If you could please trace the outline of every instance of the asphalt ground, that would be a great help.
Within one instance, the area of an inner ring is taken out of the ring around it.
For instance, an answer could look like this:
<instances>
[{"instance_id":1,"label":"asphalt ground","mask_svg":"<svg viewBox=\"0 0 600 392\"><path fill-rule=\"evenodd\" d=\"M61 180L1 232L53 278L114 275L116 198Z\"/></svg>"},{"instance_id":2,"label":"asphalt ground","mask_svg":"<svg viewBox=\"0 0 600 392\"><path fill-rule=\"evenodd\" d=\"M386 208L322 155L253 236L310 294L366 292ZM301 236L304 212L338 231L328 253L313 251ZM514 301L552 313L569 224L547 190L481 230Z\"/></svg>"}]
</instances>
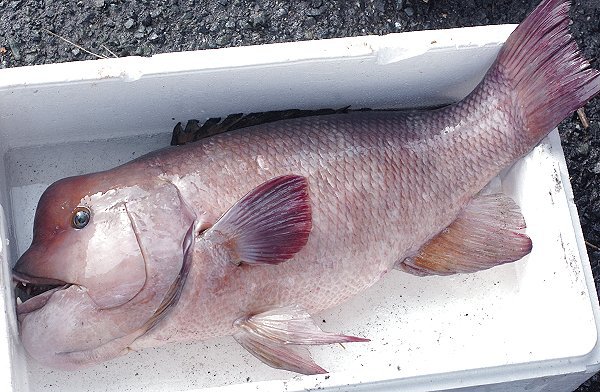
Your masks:
<instances>
[{"instance_id":1,"label":"asphalt ground","mask_svg":"<svg viewBox=\"0 0 600 392\"><path fill-rule=\"evenodd\" d=\"M34 0L0 1L0 68L93 59L99 56L122 56L134 55L149 56L157 53L362 35L507 23L519 23L537 5L538 0L366 0L345 1L339 0L282 1L272 0L158 1L84 0L80 1ZM560 123L559 128L578 209L597 288L600 287L600 98L596 98L584 108L590 125L586 128L575 114ZM600 68L600 2L596 0L574 0L572 8L572 32L582 51L595 68ZM580 387L577 391L600 391L600 377L596 376ZM54 33L78 45L67 43Z\"/></svg>"}]
</instances>

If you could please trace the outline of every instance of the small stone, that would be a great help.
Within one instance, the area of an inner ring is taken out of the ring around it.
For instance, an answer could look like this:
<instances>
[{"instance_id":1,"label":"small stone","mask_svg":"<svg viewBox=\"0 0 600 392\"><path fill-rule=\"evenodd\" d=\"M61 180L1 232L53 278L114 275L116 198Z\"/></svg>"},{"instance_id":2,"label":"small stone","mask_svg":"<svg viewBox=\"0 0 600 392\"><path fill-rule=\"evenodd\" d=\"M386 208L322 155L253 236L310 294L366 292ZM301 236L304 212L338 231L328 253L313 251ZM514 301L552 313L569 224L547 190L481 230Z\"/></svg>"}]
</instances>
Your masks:
<instances>
[{"instance_id":1,"label":"small stone","mask_svg":"<svg viewBox=\"0 0 600 392\"><path fill-rule=\"evenodd\" d=\"M308 16L314 17L319 16L323 13L323 9L321 8L310 8L305 11L305 14Z\"/></svg>"},{"instance_id":2,"label":"small stone","mask_svg":"<svg viewBox=\"0 0 600 392\"><path fill-rule=\"evenodd\" d=\"M218 0L218 2L217 0L218 4L224 7L227 6L228 2L228 0Z\"/></svg>"},{"instance_id":3,"label":"small stone","mask_svg":"<svg viewBox=\"0 0 600 392\"><path fill-rule=\"evenodd\" d=\"M142 32L138 31L134 33L134 37L139 39L144 37L144 33Z\"/></svg>"},{"instance_id":4,"label":"small stone","mask_svg":"<svg viewBox=\"0 0 600 392\"><path fill-rule=\"evenodd\" d=\"M227 45L229 44L231 40L231 36L227 34L226 34L217 38L216 43L217 45L222 47Z\"/></svg>"},{"instance_id":5,"label":"small stone","mask_svg":"<svg viewBox=\"0 0 600 392\"><path fill-rule=\"evenodd\" d=\"M243 30L251 29L252 27L251 22L248 20L239 20L238 23L240 29L245 29Z\"/></svg>"},{"instance_id":6,"label":"small stone","mask_svg":"<svg viewBox=\"0 0 600 392\"><path fill-rule=\"evenodd\" d=\"M593 168L592 171L596 174L600 174L600 162L599 160Z\"/></svg>"},{"instance_id":7,"label":"small stone","mask_svg":"<svg viewBox=\"0 0 600 392\"><path fill-rule=\"evenodd\" d=\"M310 4L312 8L318 8L322 7L323 3L323 1L321 0L312 0Z\"/></svg>"},{"instance_id":8,"label":"small stone","mask_svg":"<svg viewBox=\"0 0 600 392\"><path fill-rule=\"evenodd\" d=\"M7 38L9 46L13 55L14 60L20 60L21 58L20 47L18 43L11 37L10 36Z\"/></svg>"},{"instance_id":9,"label":"small stone","mask_svg":"<svg viewBox=\"0 0 600 392\"><path fill-rule=\"evenodd\" d=\"M35 60L37 56L34 54L27 54L26 56L25 54L24 61L28 64L32 64Z\"/></svg>"},{"instance_id":10,"label":"small stone","mask_svg":"<svg viewBox=\"0 0 600 392\"><path fill-rule=\"evenodd\" d=\"M151 18L155 18L159 16L162 12L162 10L160 9L156 9L150 12L150 14Z\"/></svg>"},{"instance_id":11,"label":"small stone","mask_svg":"<svg viewBox=\"0 0 600 392\"><path fill-rule=\"evenodd\" d=\"M250 23L255 27L261 26L265 26L266 24L266 18L263 12L261 12L254 14L251 18Z\"/></svg>"},{"instance_id":12,"label":"small stone","mask_svg":"<svg viewBox=\"0 0 600 392\"><path fill-rule=\"evenodd\" d=\"M91 23L96 16L97 15L93 12L88 12L82 19L82 23Z\"/></svg>"},{"instance_id":13,"label":"small stone","mask_svg":"<svg viewBox=\"0 0 600 392\"><path fill-rule=\"evenodd\" d=\"M385 12L385 1L383 0L375 0L373 4L374 4L375 9L376 9L381 13Z\"/></svg>"},{"instance_id":14,"label":"small stone","mask_svg":"<svg viewBox=\"0 0 600 392\"><path fill-rule=\"evenodd\" d=\"M159 37L159 36L156 32L152 32L148 38L150 42L154 42L158 41Z\"/></svg>"},{"instance_id":15,"label":"small stone","mask_svg":"<svg viewBox=\"0 0 600 392\"><path fill-rule=\"evenodd\" d=\"M80 53L80 49L76 48L73 48L71 51L71 53L75 56L79 55Z\"/></svg>"},{"instance_id":16,"label":"small stone","mask_svg":"<svg viewBox=\"0 0 600 392\"><path fill-rule=\"evenodd\" d=\"M210 32L210 26L204 25L206 24L202 24L198 26L198 31L202 34L209 34Z\"/></svg>"},{"instance_id":17,"label":"small stone","mask_svg":"<svg viewBox=\"0 0 600 392\"><path fill-rule=\"evenodd\" d=\"M104 7L105 3L105 0L94 0L93 3L96 8L100 8Z\"/></svg>"},{"instance_id":18,"label":"small stone","mask_svg":"<svg viewBox=\"0 0 600 392\"><path fill-rule=\"evenodd\" d=\"M311 27L316 25L316 19L313 17L308 17L304 22L304 26L307 27Z\"/></svg>"},{"instance_id":19,"label":"small stone","mask_svg":"<svg viewBox=\"0 0 600 392\"><path fill-rule=\"evenodd\" d=\"M229 20L225 23L225 27L229 29L234 29L235 27L235 22L233 20Z\"/></svg>"},{"instance_id":20,"label":"small stone","mask_svg":"<svg viewBox=\"0 0 600 392\"><path fill-rule=\"evenodd\" d=\"M396 0L396 7L397 9L401 9L403 5L403 0Z\"/></svg>"},{"instance_id":21,"label":"small stone","mask_svg":"<svg viewBox=\"0 0 600 392\"><path fill-rule=\"evenodd\" d=\"M404 13L405 12L408 17L409 15L409 17L414 15L414 11L412 7L408 7L404 9Z\"/></svg>"},{"instance_id":22,"label":"small stone","mask_svg":"<svg viewBox=\"0 0 600 392\"><path fill-rule=\"evenodd\" d=\"M274 14L275 18L280 18L285 16L289 13L288 12L286 9L282 8L278 8L275 12Z\"/></svg>"},{"instance_id":23,"label":"small stone","mask_svg":"<svg viewBox=\"0 0 600 392\"><path fill-rule=\"evenodd\" d=\"M32 31L31 34L30 40L35 43L39 43L41 40L41 35L39 31Z\"/></svg>"},{"instance_id":24,"label":"small stone","mask_svg":"<svg viewBox=\"0 0 600 392\"><path fill-rule=\"evenodd\" d=\"M126 29L130 29L135 25L135 21L131 18L129 18L124 24L124 26Z\"/></svg>"},{"instance_id":25,"label":"small stone","mask_svg":"<svg viewBox=\"0 0 600 392\"><path fill-rule=\"evenodd\" d=\"M589 143L587 142L583 142L578 146L577 151L578 153L583 156L588 155L590 147Z\"/></svg>"},{"instance_id":26,"label":"small stone","mask_svg":"<svg viewBox=\"0 0 600 392\"><path fill-rule=\"evenodd\" d=\"M150 26L152 23L152 16L151 18L150 14L146 14L144 18L141 21L142 25L146 27Z\"/></svg>"}]
</instances>

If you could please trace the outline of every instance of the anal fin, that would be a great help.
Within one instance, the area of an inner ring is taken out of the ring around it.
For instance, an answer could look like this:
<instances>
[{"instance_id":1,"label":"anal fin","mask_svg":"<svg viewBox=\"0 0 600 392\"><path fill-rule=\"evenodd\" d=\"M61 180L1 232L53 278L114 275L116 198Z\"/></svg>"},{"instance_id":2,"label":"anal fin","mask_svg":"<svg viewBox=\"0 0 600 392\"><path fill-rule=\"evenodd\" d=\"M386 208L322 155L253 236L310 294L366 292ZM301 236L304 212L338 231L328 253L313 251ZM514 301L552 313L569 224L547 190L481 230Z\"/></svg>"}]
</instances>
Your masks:
<instances>
[{"instance_id":1,"label":"anal fin","mask_svg":"<svg viewBox=\"0 0 600 392\"><path fill-rule=\"evenodd\" d=\"M509 197L503 194L495 194L479 195L473 198L458 216L454 222L424 245L416 255L397 262L395 268L418 276L431 275L448 275L458 273L469 273L487 269L502 264L518 260L530 253L532 246L531 238L519 231L525 228L525 221L516 203Z\"/></svg>"},{"instance_id":2,"label":"anal fin","mask_svg":"<svg viewBox=\"0 0 600 392\"><path fill-rule=\"evenodd\" d=\"M302 345L315 345L350 342L365 342L370 340L363 338L326 332L321 330L314 322L308 313L298 306L287 306L274 309L248 317L237 320L234 324L240 329L233 337L253 355L271 367L282 369L308 375L313 374L320 374L328 372L313 361L308 350Z\"/></svg>"}]
</instances>

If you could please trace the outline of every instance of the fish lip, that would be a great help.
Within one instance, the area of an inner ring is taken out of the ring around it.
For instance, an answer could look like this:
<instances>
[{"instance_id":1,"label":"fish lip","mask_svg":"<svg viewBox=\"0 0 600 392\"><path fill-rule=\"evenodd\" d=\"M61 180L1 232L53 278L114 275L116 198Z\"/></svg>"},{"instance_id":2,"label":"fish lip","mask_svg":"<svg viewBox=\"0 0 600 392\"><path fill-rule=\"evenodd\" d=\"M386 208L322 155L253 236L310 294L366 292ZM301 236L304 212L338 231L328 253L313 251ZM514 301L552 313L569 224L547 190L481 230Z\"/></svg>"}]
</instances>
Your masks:
<instances>
[{"instance_id":1,"label":"fish lip","mask_svg":"<svg viewBox=\"0 0 600 392\"><path fill-rule=\"evenodd\" d=\"M28 299L21 303L16 302L16 311L19 321L27 314L44 307L52 295L56 292L67 288L71 286L71 284L58 279L38 277L14 270L12 272L12 280L14 284L15 297L18 297L16 289L18 285L47 286L57 286L47 290Z\"/></svg>"},{"instance_id":2,"label":"fish lip","mask_svg":"<svg viewBox=\"0 0 600 392\"><path fill-rule=\"evenodd\" d=\"M33 297L22 303L17 303L16 308L17 316L20 322L24 316L37 310L45 306L48 301L53 294L58 291L63 290L71 286L71 284L65 284L65 285L53 288L40 294Z\"/></svg>"},{"instance_id":3,"label":"fish lip","mask_svg":"<svg viewBox=\"0 0 600 392\"><path fill-rule=\"evenodd\" d=\"M50 278L38 277L14 270L12 272L12 278L13 282L17 283L21 283L37 285L64 285L69 283L58 279Z\"/></svg>"}]
</instances>

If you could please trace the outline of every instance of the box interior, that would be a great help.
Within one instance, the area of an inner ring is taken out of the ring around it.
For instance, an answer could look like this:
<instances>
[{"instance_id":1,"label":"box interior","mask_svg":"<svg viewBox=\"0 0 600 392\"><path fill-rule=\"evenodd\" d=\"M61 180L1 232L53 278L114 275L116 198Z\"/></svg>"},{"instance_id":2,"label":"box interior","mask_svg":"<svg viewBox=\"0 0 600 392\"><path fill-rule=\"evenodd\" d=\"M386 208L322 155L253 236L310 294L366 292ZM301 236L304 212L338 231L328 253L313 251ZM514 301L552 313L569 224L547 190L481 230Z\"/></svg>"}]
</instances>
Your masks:
<instances>
[{"instance_id":1,"label":"box interior","mask_svg":"<svg viewBox=\"0 0 600 392\"><path fill-rule=\"evenodd\" d=\"M332 387L474 369L505 367L524 363L579 358L590 352L596 343L597 332L580 252L565 190L570 187L556 130L526 157L501 174L497 184L522 207L534 245L533 252L521 261L471 275L417 278L394 270L369 290L349 302L314 316L324 330L369 337L371 343L311 347L314 360L332 373L326 376L299 376L264 366L229 338L143 350L81 371L65 372L44 368L26 357L17 339L9 268L29 245L36 202L45 188L59 178L106 169L169 144L171 130L178 121L223 116L231 113L296 108L307 109L353 107L421 107L453 102L465 96L477 84L514 26L484 27L399 34L160 55L149 58L130 58L2 70L0 97L3 109L0 115L0 205L5 214L0 219L2 270L2 291L8 321L0 320L0 339L7 334L6 352L0 352L11 362L14 391L95 391L108 390L185 391L212 387L283 390Z\"/></svg>"}]
</instances>

